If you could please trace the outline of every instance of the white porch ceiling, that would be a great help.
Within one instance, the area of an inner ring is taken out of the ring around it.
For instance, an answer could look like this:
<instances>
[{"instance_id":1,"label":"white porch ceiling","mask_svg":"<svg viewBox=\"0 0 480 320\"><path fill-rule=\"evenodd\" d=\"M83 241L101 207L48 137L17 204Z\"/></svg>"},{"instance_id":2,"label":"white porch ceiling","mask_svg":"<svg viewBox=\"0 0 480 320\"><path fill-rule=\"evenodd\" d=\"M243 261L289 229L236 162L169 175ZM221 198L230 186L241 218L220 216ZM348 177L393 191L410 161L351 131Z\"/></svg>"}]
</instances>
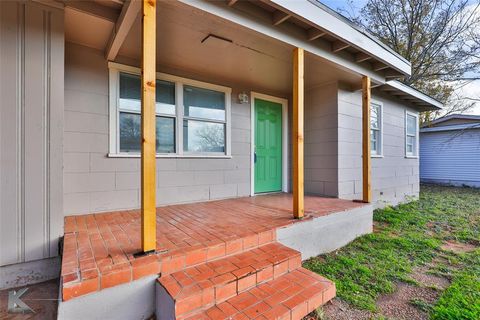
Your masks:
<instances>
[{"instance_id":1,"label":"white porch ceiling","mask_svg":"<svg viewBox=\"0 0 480 320\"><path fill-rule=\"evenodd\" d=\"M172 1L158 2L157 19L157 64L161 71L175 73L181 72L181 76L197 76L198 80L215 79L217 84L237 84L246 88L255 88L288 95L292 90L292 46L184 4ZM110 38L113 26L112 22L66 7L66 40L98 49L104 51ZM322 58L306 53L305 85L308 87L339 80L359 86L361 77L337 68ZM141 52L141 20L138 16L119 51L117 61L139 61ZM210 33L232 41L231 43L219 41L203 41Z\"/></svg>"}]
</instances>

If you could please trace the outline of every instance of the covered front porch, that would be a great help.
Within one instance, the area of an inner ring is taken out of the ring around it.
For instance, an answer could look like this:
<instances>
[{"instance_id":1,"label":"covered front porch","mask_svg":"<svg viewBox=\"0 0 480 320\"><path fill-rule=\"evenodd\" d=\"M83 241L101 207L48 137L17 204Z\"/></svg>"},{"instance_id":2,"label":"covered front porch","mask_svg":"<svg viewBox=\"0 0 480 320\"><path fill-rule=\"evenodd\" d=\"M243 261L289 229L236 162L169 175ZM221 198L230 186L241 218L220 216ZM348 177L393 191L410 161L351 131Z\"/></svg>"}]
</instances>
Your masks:
<instances>
[{"instance_id":1,"label":"covered front porch","mask_svg":"<svg viewBox=\"0 0 480 320\"><path fill-rule=\"evenodd\" d=\"M69 300L75 297L139 279L147 275L168 274L196 265L258 247L278 240L302 252L304 258L311 256L311 249L304 246L317 246L320 251L328 240L337 234L343 235L340 242L330 244L339 247L359 235L371 231L368 227L371 221L365 215L371 212L371 205L345 200L305 195L306 218L302 220L294 219L292 212L292 194L281 193L249 197L160 207L156 208L156 254L135 258L134 254L141 251L141 216L139 210L132 210L65 217L65 231L62 262L62 278L63 300ZM333 219L330 223L336 224L329 234L319 232L316 244L305 233L292 242L297 235L291 227L297 224L311 228L320 218ZM347 218L360 229L347 229L341 221L343 215Z\"/></svg>"},{"instance_id":2,"label":"covered front porch","mask_svg":"<svg viewBox=\"0 0 480 320\"><path fill-rule=\"evenodd\" d=\"M305 195L306 217L301 220L292 218L292 194L280 193L197 203L165 206L156 208L156 253L145 256L135 256L141 249L141 210L119 211L66 217L61 276L61 299L59 310L59 319L75 319L82 309L82 317L92 318L109 315L126 318L137 317L140 309L147 314L156 313L158 319L215 319L215 315L227 319L232 316L253 318L261 314L269 319L281 316L291 319L298 319L336 296L333 282L302 268L301 261L311 256L339 248L360 235L371 232L372 208L370 204L338 199Z\"/></svg>"}]
</instances>

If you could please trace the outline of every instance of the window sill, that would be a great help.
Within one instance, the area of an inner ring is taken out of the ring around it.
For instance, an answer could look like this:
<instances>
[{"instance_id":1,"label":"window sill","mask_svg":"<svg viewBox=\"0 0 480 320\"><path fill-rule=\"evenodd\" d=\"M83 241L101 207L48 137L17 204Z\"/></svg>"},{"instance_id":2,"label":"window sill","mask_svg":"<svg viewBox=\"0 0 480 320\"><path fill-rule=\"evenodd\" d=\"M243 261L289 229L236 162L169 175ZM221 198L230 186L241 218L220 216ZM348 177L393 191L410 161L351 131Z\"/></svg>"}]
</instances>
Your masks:
<instances>
[{"instance_id":1,"label":"window sill","mask_svg":"<svg viewBox=\"0 0 480 320\"><path fill-rule=\"evenodd\" d=\"M373 154L372 153L371 158L384 158L384 155L379 155Z\"/></svg>"},{"instance_id":2,"label":"window sill","mask_svg":"<svg viewBox=\"0 0 480 320\"><path fill-rule=\"evenodd\" d=\"M417 159L420 157L418 156L412 156L406 155L405 158L410 159Z\"/></svg>"},{"instance_id":3,"label":"window sill","mask_svg":"<svg viewBox=\"0 0 480 320\"><path fill-rule=\"evenodd\" d=\"M158 154L157 153L156 158L176 158L197 159L230 159L233 157L229 155L203 155L205 154L198 155L186 154L182 155L176 154ZM107 156L109 158L141 158L140 154L135 154L115 153L108 153Z\"/></svg>"}]
</instances>

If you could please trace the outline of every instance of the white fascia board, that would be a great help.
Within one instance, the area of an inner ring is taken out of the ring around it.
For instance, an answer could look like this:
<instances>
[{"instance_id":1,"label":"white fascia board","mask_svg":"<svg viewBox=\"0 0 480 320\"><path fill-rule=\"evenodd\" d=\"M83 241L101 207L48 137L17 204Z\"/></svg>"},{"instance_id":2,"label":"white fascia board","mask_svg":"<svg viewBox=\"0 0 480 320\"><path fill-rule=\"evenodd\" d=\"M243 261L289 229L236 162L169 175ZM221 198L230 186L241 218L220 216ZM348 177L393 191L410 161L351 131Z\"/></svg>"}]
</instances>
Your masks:
<instances>
[{"instance_id":1,"label":"white fascia board","mask_svg":"<svg viewBox=\"0 0 480 320\"><path fill-rule=\"evenodd\" d=\"M429 127L421 128L420 131L421 133L428 132L450 131L467 130L471 129L475 129L479 130L480 128L480 123L475 123L471 124L467 124L455 125L436 127Z\"/></svg>"},{"instance_id":2,"label":"white fascia board","mask_svg":"<svg viewBox=\"0 0 480 320\"><path fill-rule=\"evenodd\" d=\"M273 3L284 8L292 13L302 17L324 30L330 33L344 41L363 50L389 66L407 76L411 75L411 65L409 61L385 48L380 44L353 27L348 23L331 14L312 2L306 0L302 1L282 0L269 0Z\"/></svg>"},{"instance_id":3,"label":"white fascia board","mask_svg":"<svg viewBox=\"0 0 480 320\"><path fill-rule=\"evenodd\" d=\"M437 108L442 109L444 105L440 102L421 92L415 89L396 80L392 80L387 82L386 85L394 88L405 93L426 103L432 106Z\"/></svg>"},{"instance_id":4,"label":"white fascia board","mask_svg":"<svg viewBox=\"0 0 480 320\"><path fill-rule=\"evenodd\" d=\"M306 40L305 33L299 33L272 25L271 20L252 19L253 17L245 13L238 10L234 10L225 3L221 1L189 0L179 0L179 2L209 13L242 26L283 42L293 46L302 48L311 53L327 60L335 64L344 70L358 74L370 77L372 81L378 84L384 84L386 80L384 76L354 62L354 60L349 60L331 51L331 46L327 44L319 44L315 45Z\"/></svg>"}]
</instances>

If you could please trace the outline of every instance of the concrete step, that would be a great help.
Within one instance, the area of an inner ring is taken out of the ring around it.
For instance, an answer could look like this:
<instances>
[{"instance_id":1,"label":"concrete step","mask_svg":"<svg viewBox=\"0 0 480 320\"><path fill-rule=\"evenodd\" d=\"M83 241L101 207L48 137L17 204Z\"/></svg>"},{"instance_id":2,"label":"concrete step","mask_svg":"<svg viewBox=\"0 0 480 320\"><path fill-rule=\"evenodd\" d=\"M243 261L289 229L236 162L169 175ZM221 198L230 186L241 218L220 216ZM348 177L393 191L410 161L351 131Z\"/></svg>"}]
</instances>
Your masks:
<instances>
[{"instance_id":1,"label":"concrete step","mask_svg":"<svg viewBox=\"0 0 480 320\"><path fill-rule=\"evenodd\" d=\"M157 305L161 310L157 310L157 317L160 312L159 319L173 319L175 314L176 319L180 319L192 313L206 309L266 282L276 279L301 266L301 256L299 252L277 243L270 243L251 250L175 272L168 275L162 275L157 282Z\"/></svg>"},{"instance_id":2,"label":"concrete step","mask_svg":"<svg viewBox=\"0 0 480 320\"><path fill-rule=\"evenodd\" d=\"M185 318L177 318L177 320L207 320L220 319L231 320L235 319L286 320L300 320L314 310L335 297L336 290L333 282L314 273L303 268L299 268L291 272L280 277L259 285L221 303L211 307L206 310L192 314Z\"/></svg>"}]
</instances>

